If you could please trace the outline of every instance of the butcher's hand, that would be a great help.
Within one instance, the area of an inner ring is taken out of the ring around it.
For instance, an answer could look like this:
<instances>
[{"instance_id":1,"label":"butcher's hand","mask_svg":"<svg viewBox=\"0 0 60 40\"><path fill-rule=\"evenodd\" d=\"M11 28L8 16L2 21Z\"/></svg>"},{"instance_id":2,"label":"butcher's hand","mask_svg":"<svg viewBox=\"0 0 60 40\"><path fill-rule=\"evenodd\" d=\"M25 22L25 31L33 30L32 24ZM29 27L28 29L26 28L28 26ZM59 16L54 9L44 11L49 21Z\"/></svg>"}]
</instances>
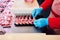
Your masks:
<instances>
[{"instance_id":1,"label":"butcher's hand","mask_svg":"<svg viewBox=\"0 0 60 40\"><path fill-rule=\"evenodd\" d=\"M42 7L38 8L37 8L33 10L32 11L32 16L34 19L37 15L41 14L41 13L43 9Z\"/></svg>"},{"instance_id":2,"label":"butcher's hand","mask_svg":"<svg viewBox=\"0 0 60 40\"><path fill-rule=\"evenodd\" d=\"M35 27L42 28L46 27L48 24L48 18L42 18L38 19L33 21L35 22L33 22L35 26Z\"/></svg>"}]
</instances>

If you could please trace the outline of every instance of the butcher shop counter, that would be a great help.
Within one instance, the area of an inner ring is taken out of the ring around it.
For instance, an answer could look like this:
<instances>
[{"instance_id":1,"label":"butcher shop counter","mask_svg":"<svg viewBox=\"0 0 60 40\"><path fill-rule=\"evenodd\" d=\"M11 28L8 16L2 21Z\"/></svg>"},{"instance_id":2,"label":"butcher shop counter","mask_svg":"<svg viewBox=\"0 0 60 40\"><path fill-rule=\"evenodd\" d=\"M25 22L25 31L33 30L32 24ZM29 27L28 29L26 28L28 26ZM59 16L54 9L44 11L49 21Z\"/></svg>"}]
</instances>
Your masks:
<instances>
[{"instance_id":1,"label":"butcher shop counter","mask_svg":"<svg viewBox=\"0 0 60 40\"><path fill-rule=\"evenodd\" d=\"M38 30L33 26L21 26L17 27L19 26L13 26L13 24L11 28L5 28L3 29L7 32L5 33L40 33L42 32Z\"/></svg>"},{"instance_id":2,"label":"butcher shop counter","mask_svg":"<svg viewBox=\"0 0 60 40\"><path fill-rule=\"evenodd\" d=\"M13 12L16 16L25 15L31 15L32 10L35 8L39 8L39 6L37 2L37 0L32 0L32 2L30 1L26 2L25 0L14 0L14 2L12 8L12 14ZM34 26L22 26L16 27L18 26L13 26L10 28L4 28L7 32L8 33L37 33L38 32L39 33L39 31L38 31L34 28Z\"/></svg>"},{"instance_id":3,"label":"butcher shop counter","mask_svg":"<svg viewBox=\"0 0 60 40\"><path fill-rule=\"evenodd\" d=\"M9 28L5 28L3 29L7 32L5 33L44 33L50 35L50 34L54 34L54 33L51 29L47 28L49 29L45 28L43 29L37 28L33 26L19 26L11 25L13 26Z\"/></svg>"}]
</instances>

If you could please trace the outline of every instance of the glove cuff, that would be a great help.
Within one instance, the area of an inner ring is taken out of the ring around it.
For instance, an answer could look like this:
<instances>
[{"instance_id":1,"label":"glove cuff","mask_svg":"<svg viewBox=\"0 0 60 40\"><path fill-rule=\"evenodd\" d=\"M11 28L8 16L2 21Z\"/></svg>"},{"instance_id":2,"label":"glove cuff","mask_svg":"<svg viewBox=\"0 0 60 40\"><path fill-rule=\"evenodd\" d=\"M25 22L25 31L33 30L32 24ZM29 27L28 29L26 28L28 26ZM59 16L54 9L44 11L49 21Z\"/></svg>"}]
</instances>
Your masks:
<instances>
[{"instance_id":1,"label":"glove cuff","mask_svg":"<svg viewBox=\"0 0 60 40\"><path fill-rule=\"evenodd\" d=\"M46 18L46 23L48 26L48 18Z\"/></svg>"},{"instance_id":2,"label":"glove cuff","mask_svg":"<svg viewBox=\"0 0 60 40\"><path fill-rule=\"evenodd\" d=\"M43 10L43 7L40 7L41 10Z\"/></svg>"}]
</instances>

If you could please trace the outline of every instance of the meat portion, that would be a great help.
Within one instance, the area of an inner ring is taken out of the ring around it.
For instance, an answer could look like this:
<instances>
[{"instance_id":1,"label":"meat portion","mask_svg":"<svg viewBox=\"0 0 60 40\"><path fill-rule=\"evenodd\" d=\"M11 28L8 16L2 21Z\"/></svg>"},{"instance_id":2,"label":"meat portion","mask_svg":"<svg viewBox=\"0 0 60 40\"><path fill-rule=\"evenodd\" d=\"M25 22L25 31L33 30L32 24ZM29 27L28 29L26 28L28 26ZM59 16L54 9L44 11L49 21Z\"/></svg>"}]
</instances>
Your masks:
<instances>
[{"instance_id":1,"label":"meat portion","mask_svg":"<svg viewBox=\"0 0 60 40\"><path fill-rule=\"evenodd\" d=\"M32 18L30 14L29 16L27 15L25 16L20 16L16 17L16 18L15 22L17 26L19 24L22 25L24 24L25 25L28 24L26 25L33 24L33 22L35 19L36 18Z\"/></svg>"},{"instance_id":2,"label":"meat portion","mask_svg":"<svg viewBox=\"0 0 60 40\"><path fill-rule=\"evenodd\" d=\"M19 20L17 16L15 19L15 24L19 24Z\"/></svg>"},{"instance_id":3,"label":"meat portion","mask_svg":"<svg viewBox=\"0 0 60 40\"><path fill-rule=\"evenodd\" d=\"M23 15L20 20L21 24L25 24L24 17Z\"/></svg>"},{"instance_id":4,"label":"meat portion","mask_svg":"<svg viewBox=\"0 0 60 40\"><path fill-rule=\"evenodd\" d=\"M14 17L14 15L11 11L10 9L12 8L8 5L13 5L10 3L13 3L12 0L0 0L0 25L4 27L7 27L11 25L13 21Z\"/></svg>"},{"instance_id":5,"label":"meat portion","mask_svg":"<svg viewBox=\"0 0 60 40\"><path fill-rule=\"evenodd\" d=\"M33 18L32 20L31 16L29 16L29 21L28 19L29 24L32 24L33 20L32 22Z\"/></svg>"},{"instance_id":6,"label":"meat portion","mask_svg":"<svg viewBox=\"0 0 60 40\"><path fill-rule=\"evenodd\" d=\"M22 17L23 16L19 16L18 18L19 22L18 20L19 24L22 24L22 19L21 21Z\"/></svg>"},{"instance_id":7,"label":"meat portion","mask_svg":"<svg viewBox=\"0 0 60 40\"><path fill-rule=\"evenodd\" d=\"M26 16L25 19L25 23L28 24L29 24L28 21L28 16Z\"/></svg>"},{"instance_id":8,"label":"meat portion","mask_svg":"<svg viewBox=\"0 0 60 40\"><path fill-rule=\"evenodd\" d=\"M31 3L35 0L25 0L25 2L30 2Z\"/></svg>"},{"instance_id":9,"label":"meat portion","mask_svg":"<svg viewBox=\"0 0 60 40\"><path fill-rule=\"evenodd\" d=\"M13 18L13 16L11 12L6 10L7 11L2 12L0 15L0 22L1 26L10 26L12 22Z\"/></svg>"}]
</instances>

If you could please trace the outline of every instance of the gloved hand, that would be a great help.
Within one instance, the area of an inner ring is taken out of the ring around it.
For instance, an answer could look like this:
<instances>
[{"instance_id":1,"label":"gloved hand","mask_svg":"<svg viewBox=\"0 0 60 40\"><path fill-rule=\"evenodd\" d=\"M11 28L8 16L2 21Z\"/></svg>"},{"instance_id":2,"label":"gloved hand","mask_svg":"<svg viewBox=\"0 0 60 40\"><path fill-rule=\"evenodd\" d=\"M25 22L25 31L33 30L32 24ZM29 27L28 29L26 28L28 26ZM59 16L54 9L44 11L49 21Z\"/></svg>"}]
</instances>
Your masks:
<instances>
[{"instance_id":1,"label":"gloved hand","mask_svg":"<svg viewBox=\"0 0 60 40\"><path fill-rule=\"evenodd\" d=\"M37 15L41 14L41 13L43 9L41 6L40 8L34 9L32 12L32 16L34 19Z\"/></svg>"},{"instance_id":2,"label":"gloved hand","mask_svg":"<svg viewBox=\"0 0 60 40\"><path fill-rule=\"evenodd\" d=\"M34 21L35 28L36 27L42 28L45 27L47 24L48 26L48 18L41 18Z\"/></svg>"}]
</instances>

